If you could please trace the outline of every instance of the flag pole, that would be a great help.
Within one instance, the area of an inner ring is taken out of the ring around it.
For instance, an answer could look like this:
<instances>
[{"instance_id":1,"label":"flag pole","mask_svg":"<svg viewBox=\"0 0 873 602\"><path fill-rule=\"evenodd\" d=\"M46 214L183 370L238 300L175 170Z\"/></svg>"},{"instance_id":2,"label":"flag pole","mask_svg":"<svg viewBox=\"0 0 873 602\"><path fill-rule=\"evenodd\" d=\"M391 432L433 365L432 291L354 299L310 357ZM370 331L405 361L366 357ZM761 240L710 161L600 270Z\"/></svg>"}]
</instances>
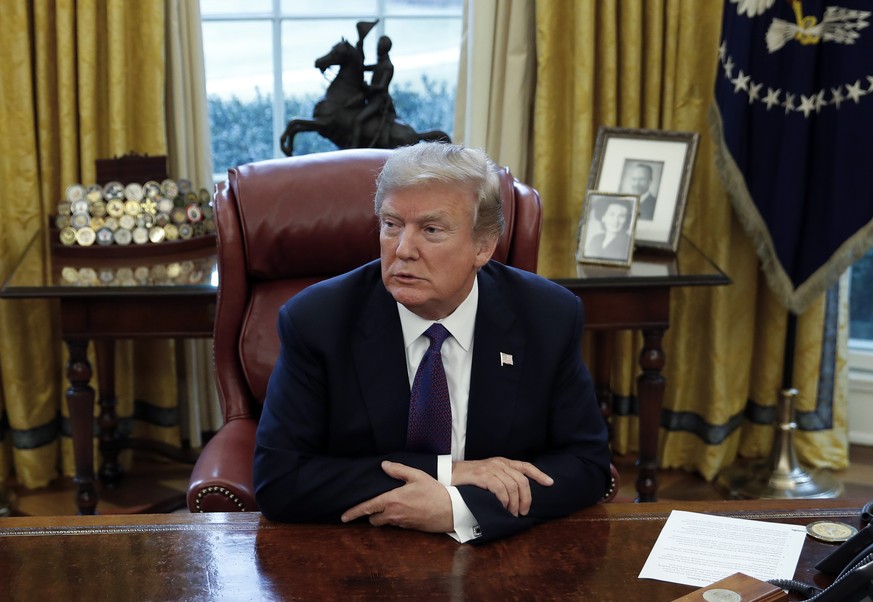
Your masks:
<instances>
[{"instance_id":1,"label":"flag pole","mask_svg":"<svg viewBox=\"0 0 873 602\"><path fill-rule=\"evenodd\" d=\"M730 498L763 499L828 498L839 497L843 490L841 482L828 471L820 470L808 471L801 466L795 454L793 437L796 429L794 401L799 392L793 386L793 371L795 355L797 324L797 315L789 311L786 329L782 387L775 420L773 445L768 460L749 463L738 461L720 473L715 485Z\"/></svg>"}]
</instances>

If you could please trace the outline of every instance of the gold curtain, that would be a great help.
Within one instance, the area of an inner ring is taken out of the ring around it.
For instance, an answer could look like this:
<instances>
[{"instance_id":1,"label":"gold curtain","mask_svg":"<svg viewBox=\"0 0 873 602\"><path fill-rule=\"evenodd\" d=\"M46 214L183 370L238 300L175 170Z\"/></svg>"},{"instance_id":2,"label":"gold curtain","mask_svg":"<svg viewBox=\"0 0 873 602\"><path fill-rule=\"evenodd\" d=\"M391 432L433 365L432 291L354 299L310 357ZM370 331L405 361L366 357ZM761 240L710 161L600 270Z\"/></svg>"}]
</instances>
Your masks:
<instances>
[{"instance_id":1,"label":"gold curtain","mask_svg":"<svg viewBox=\"0 0 873 602\"><path fill-rule=\"evenodd\" d=\"M171 176L186 177L197 185L211 190L212 174L212 158L206 92L206 83L199 4L183 0L166 0L167 91L166 97L169 171ZM213 339L186 339L177 348L179 384L179 421L182 438L188 440L191 447L198 448L203 444L203 433L216 431L224 424L216 386L212 356Z\"/></svg>"},{"instance_id":2,"label":"gold curtain","mask_svg":"<svg viewBox=\"0 0 873 602\"><path fill-rule=\"evenodd\" d=\"M737 456L765 457L772 447L772 420L782 384L787 311L768 288L751 243L733 213L717 172L707 115L712 103L721 25L722 3L691 0L575 0L536 0L536 18L538 62L534 125L534 184L543 195L545 218L540 264L545 267L572 254L597 130L601 126L693 131L701 135L682 232L734 280L730 286L674 289L671 299L671 325L665 337L667 387L660 439L660 467L693 469L710 480ZM843 303L832 290L799 316L792 385L800 391L796 403L799 428L795 439L799 460L808 466L842 468L847 465L845 344L847 336L847 318ZM634 402L639 335L620 333L616 336L611 388L617 398ZM636 452L637 421L633 412L614 416L615 452Z\"/></svg>"},{"instance_id":3,"label":"gold curtain","mask_svg":"<svg viewBox=\"0 0 873 602\"><path fill-rule=\"evenodd\" d=\"M514 176L525 182L531 182L530 158L533 112L533 98L536 80L535 15L535 0L495 0L491 2L474 2L467 0L464 5L464 18L454 122L454 140L465 145L484 149L500 165L509 167Z\"/></svg>"},{"instance_id":4,"label":"gold curtain","mask_svg":"<svg viewBox=\"0 0 873 602\"><path fill-rule=\"evenodd\" d=\"M0 22L5 32L0 43L0 58L5 66L0 72L0 137L4 149L0 172L9 192L0 201L0 277L8 277L32 236L47 236L47 226L67 186L72 183L90 184L96 180L95 159L134 153L153 155L166 155L164 100L164 0L8 0L0 13ZM61 471L73 474L72 447L66 426L64 351L58 342L59 324L56 305L50 301L5 300L0 305L0 367L2 373L0 477L14 472L19 482L28 487L44 486ZM150 402L136 411L147 416L173 414L176 403L175 354L171 341L147 341L119 344L116 349L118 414L124 430L170 442L178 442L178 429L165 417L129 426L136 398ZM147 422L157 422L167 426L149 426Z\"/></svg>"}]
</instances>

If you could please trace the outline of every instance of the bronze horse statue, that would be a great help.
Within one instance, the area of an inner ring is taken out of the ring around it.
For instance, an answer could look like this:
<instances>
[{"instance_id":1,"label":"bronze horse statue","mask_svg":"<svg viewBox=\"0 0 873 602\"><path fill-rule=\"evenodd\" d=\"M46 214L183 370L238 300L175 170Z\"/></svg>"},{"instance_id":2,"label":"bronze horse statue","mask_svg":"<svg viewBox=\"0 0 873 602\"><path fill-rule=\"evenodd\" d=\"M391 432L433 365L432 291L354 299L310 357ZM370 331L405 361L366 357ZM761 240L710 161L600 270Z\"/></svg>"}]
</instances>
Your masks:
<instances>
[{"instance_id":1,"label":"bronze horse statue","mask_svg":"<svg viewBox=\"0 0 873 602\"><path fill-rule=\"evenodd\" d=\"M315 132L328 139L341 149L350 148L356 115L364 108L367 87L364 78L364 62L362 52L343 38L327 54L315 60L315 65L323 74L330 66L339 66L339 71L329 86L324 96L314 107L312 120L296 119L290 120L280 140L282 150L287 157L293 155L294 136L299 132ZM381 115L375 114L361 125L361 138L369 148L394 148L424 141L451 141L445 132L437 130L417 132L410 126L398 120L393 109L393 103L389 101L386 110Z\"/></svg>"}]
</instances>

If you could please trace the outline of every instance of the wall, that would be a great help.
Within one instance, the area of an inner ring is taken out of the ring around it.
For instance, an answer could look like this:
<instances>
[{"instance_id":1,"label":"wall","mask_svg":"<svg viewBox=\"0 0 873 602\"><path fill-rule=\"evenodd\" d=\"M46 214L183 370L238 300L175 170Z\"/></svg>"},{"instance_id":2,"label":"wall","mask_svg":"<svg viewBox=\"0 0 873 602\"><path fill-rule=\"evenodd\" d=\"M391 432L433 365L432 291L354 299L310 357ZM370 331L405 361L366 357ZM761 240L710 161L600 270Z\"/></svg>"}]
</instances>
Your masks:
<instances>
[{"instance_id":1,"label":"wall","mask_svg":"<svg viewBox=\"0 0 873 602\"><path fill-rule=\"evenodd\" d=\"M848 433L850 443L873 446L873 358L868 351L859 351L851 349L849 354L850 358L848 410Z\"/></svg>"}]
</instances>

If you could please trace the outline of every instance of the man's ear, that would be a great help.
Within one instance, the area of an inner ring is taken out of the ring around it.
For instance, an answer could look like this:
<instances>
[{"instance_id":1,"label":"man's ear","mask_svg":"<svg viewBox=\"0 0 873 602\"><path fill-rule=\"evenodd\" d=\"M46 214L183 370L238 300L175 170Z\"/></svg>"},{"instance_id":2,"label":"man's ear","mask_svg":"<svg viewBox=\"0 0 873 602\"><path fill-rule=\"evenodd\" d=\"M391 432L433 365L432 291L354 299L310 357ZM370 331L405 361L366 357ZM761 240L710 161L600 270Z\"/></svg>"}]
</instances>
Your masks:
<instances>
[{"instance_id":1,"label":"man's ear","mask_svg":"<svg viewBox=\"0 0 873 602\"><path fill-rule=\"evenodd\" d=\"M488 262L495 252L498 241L498 237L494 236L485 236L479 239L478 244L476 258L476 265L479 269Z\"/></svg>"}]
</instances>

